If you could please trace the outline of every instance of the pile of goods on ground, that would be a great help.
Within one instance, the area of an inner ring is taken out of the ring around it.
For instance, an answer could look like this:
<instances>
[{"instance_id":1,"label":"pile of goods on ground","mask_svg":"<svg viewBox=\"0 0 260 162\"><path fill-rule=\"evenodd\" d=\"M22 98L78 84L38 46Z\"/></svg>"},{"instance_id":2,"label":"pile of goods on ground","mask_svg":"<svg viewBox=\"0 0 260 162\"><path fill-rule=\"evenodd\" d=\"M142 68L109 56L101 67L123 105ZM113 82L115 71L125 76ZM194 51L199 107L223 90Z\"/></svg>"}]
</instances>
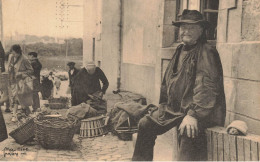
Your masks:
<instances>
[{"instance_id":1,"label":"pile of goods on ground","mask_svg":"<svg viewBox=\"0 0 260 162\"><path fill-rule=\"evenodd\" d=\"M117 102L111 110L108 115L109 117L108 123L109 129L113 134L117 135L120 139L125 140L132 140L132 134L137 132L137 126L139 121L144 115L148 113L150 106L147 106L146 98L145 98L141 95L126 91L122 91L124 92L114 92L114 93L119 95L121 98L120 102Z\"/></svg>"}]
</instances>

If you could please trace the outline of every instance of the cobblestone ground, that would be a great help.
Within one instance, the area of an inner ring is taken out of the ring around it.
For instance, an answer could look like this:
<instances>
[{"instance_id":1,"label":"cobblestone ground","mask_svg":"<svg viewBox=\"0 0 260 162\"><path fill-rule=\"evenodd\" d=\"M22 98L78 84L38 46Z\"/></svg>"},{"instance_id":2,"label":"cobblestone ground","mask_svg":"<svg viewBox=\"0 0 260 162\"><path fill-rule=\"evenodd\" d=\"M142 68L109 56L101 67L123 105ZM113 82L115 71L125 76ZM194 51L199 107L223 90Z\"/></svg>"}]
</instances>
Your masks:
<instances>
[{"instance_id":1,"label":"cobblestone ground","mask_svg":"<svg viewBox=\"0 0 260 162\"><path fill-rule=\"evenodd\" d=\"M132 141L123 141L117 139L119 138L110 134L109 134L105 136L97 138L91 138L83 139L82 142L82 149L81 149L83 156L84 159L92 161L98 160L99 161L131 161L132 153L133 152L131 147L132 143Z\"/></svg>"},{"instance_id":2,"label":"cobblestone ground","mask_svg":"<svg viewBox=\"0 0 260 162\"><path fill-rule=\"evenodd\" d=\"M14 161L18 160L25 161L84 161L96 161L94 160L103 161L130 161L133 151L132 145L132 141L123 141L118 139L118 137L108 133L107 135L93 138L79 138L78 134L74 135L72 147L68 150L51 150L42 148L41 146L34 142L28 143L25 145L18 145L10 135L8 139L0 143L0 161ZM4 108L2 105L2 111L6 122L7 128L9 133L17 127L16 123L11 122L11 113L4 113ZM112 105L120 99L117 95L106 95L105 97L108 102L108 111L113 107ZM62 85L61 93L65 93L67 84L65 81ZM64 115L67 109L61 110L54 110Z\"/></svg>"}]
</instances>

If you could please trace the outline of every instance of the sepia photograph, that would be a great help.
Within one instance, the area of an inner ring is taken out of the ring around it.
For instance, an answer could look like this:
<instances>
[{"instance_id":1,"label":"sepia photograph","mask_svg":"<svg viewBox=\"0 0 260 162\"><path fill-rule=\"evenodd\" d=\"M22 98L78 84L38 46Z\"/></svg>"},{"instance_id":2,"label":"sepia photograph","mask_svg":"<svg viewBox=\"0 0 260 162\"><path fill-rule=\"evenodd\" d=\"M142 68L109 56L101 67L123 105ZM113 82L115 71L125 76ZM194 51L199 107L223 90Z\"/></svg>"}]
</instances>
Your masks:
<instances>
[{"instance_id":1,"label":"sepia photograph","mask_svg":"<svg viewBox=\"0 0 260 162\"><path fill-rule=\"evenodd\" d=\"M260 39L260 0L255 0L0 0L0 161L260 161L260 69Z\"/></svg>"}]
</instances>

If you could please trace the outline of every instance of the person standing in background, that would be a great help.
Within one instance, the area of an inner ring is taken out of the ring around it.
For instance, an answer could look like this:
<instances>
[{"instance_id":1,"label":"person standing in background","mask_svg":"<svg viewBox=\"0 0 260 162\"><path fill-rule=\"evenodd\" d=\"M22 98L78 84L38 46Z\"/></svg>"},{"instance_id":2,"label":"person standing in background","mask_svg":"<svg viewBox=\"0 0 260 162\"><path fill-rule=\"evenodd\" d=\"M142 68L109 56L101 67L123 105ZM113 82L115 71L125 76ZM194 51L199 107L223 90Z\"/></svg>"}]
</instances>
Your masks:
<instances>
[{"instance_id":1,"label":"person standing in background","mask_svg":"<svg viewBox=\"0 0 260 162\"><path fill-rule=\"evenodd\" d=\"M36 78L33 83L34 84L33 89L34 87L33 96L33 102L32 109L33 107L33 112L36 112L37 109L40 108L40 101L38 92L39 92L41 87L40 86L40 72L42 68L42 64L40 62L37 57L39 55L35 52L30 52L29 54L28 52L29 59L32 67L34 71L34 74L33 74L35 77Z\"/></svg>"},{"instance_id":2,"label":"person standing in background","mask_svg":"<svg viewBox=\"0 0 260 162\"><path fill-rule=\"evenodd\" d=\"M10 112L9 106L10 106L9 102L8 91L8 87L6 84L4 87L2 82L0 88L1 94L0 101L0 105L3 105L4 101L6 103L6 107L5 111L8 112ZM0 142L1 142L8 138L6 126L5 121L3 117L2 111L0 106ZM3 48L2 45L1 40L0 43L0 73L5 72L5 53Z\"/></svg>"},{"instance_id":3,"label":"person standing in background","mask_svg":"<svg viewBox=\"0 0 260 162\"><path fill-rule=\"evenodd\" d=\"M53 82L49 79L49 75L47 74L42 76L41 89L42 99L45 100L49 99L51 97L52 93L53 86Z\"/></svg>"},{"instance_id":4,"label":"person standing in background","mask_svg":"<svg viewBox=\"0 0 260 162\"><path fill-rule=\"evenodd\" d=\"M1 67L0 71L1 73L5 72L5 62L9 59L5 59L7 58L4 50L2 44L0 40L0 69ZM0 103L0 105L4 105L2 104L6 103L6 107L5 112L11 112L10 108L10 104L9 99L7 100L3 101L5 102ZM7 94L8 97L8 91L6 92Z\"/></svg>"},{"instance_id":5,"label":"person standing in background","mask_svg":"<svg viewBox=\"0 0 260 162\"><path fill-rule=\"evenodd\" d=\"M1 108L0 110L0 142L1 142L8 138L6 126L4 118L2 112ZM1 93L0 98L0 104L1 104L9 100L8 93L8 87L6 86L1 86L0 89Z\"/></svg>"},{"instance_id":6,"label":"person standing in background","mask_svg":"<svg viewBox=\"0 0 260 162\"><path fill-rule=\"evenodd\" d=\"M98 67L97 68L94 62L87 62L85 67L81 69L78 73L74 78L73 85L72 85L74 90L73 91L73 95L75 95L76 99L75 105L77 105L87 101L87 100L91 98L87 95L93 95L91 94L97 93L99 98L102 99L102 98L106 91L109 85L108 79L107 78L102 70ZM101 89L100 81L103 83L102 87Z\"/></svg>"},{"instance_id":7,"label":"person standing in background","mask_svg":"<svg viewBox=\"0 0 260 162\"><path fill-rule=\"evenodd\" d=\"M74 87L73 89L72 83L74 78L77 74L79 71L76 67L75 69L75 62L68 62L67 66L69 67L69 72L68 70L69 78L69 87L71 90L71 105L74 106L76 105L76 97L73 92L74 92Z\"/></svg>"},{"instance_id":8,"label":"person standing in background","mask_svg":"<svg viewBox=\"0 0 260 162\"><path fill-rule=\"evenodd\" d=\"M55 89L55 93L56 97L59 97L59 93L61 84L61 81L58 76L54 76L54 81Z\"/></svg>"},{"instance_id":9,"label":"person standing in background","mask_svg":"<svg viewBox=\"0 0 260 162\"><path fill-rule=\"evenodd\" d=\"M19 91L18 86L20 82L20 81L24 80L29 77L31 78L33 75L34 71L30 63L26 57L22 54L22 50L20 46L21 45L16 44L11 47L11 53L9 57L8 63L9 83L11 90L10 96L12 108L13 108L13 112L12 121L15 122L17 121L17 114L18 104L20 104L21 105L23 110L26 111L28 110L26 106L29 106L28 103L32 104L32 93L27 92L27 94L23 95L20 94L20 98L18 92ZM23 103L27 103L24 106Z\"/></svg>"}]
</instances>

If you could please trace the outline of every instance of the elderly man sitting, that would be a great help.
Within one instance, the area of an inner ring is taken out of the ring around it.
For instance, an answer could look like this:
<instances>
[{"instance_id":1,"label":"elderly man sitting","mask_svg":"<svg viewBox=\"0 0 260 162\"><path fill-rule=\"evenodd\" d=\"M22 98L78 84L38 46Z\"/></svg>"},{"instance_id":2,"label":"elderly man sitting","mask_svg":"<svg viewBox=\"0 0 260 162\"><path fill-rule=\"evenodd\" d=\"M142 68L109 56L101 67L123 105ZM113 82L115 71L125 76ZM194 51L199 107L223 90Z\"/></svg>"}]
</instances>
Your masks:
<instances>
[{"instance_id":1,"label":"elderly man sitting","mask_svg":"<svg viewBox=\"0 0 260 162\"><path fill-rule=\"evenodd\" d=\"M102 98L106 91L109 85L109 83L104 73L100 68L95 66L94 62L87 62L86 66L80 70L74 78L74 81L72 82L73 86L72 84L74 90L73 91L75 98L75 105L77 105L87 101L89 99L90 99L88 95L90 95L98 92L99 99L100 98ZM101 89L100 80L103 84L103 85Z\"/></svg>"},{"instance_id":2,"label":"elderly man sitting","mask_svg":"<svg viewBox=\"0 0 260 162\"><path fill-rule=\"evenodd\" d=\"M157 111L152 112L140 120L136 144L132 160L135 161L149 161L153 160L153 149L157 135L163 134L172 128L178 126L178 143L179 149L174 151L178 151L178 161L199 160L207 160L207 149L205 131L206 128L217 125L223 126L225 118L225 98L223 84L223 75L221 62L217 50L208 44L206 39L205 30L209 27L209 22L205 21L201 13L195 10L184 10L180 20L172 24L180 28L180 38L183 43L178 46L171 60L165 73L161 88L160 101L160 105Z\"/></svg>"}]
</instances>

